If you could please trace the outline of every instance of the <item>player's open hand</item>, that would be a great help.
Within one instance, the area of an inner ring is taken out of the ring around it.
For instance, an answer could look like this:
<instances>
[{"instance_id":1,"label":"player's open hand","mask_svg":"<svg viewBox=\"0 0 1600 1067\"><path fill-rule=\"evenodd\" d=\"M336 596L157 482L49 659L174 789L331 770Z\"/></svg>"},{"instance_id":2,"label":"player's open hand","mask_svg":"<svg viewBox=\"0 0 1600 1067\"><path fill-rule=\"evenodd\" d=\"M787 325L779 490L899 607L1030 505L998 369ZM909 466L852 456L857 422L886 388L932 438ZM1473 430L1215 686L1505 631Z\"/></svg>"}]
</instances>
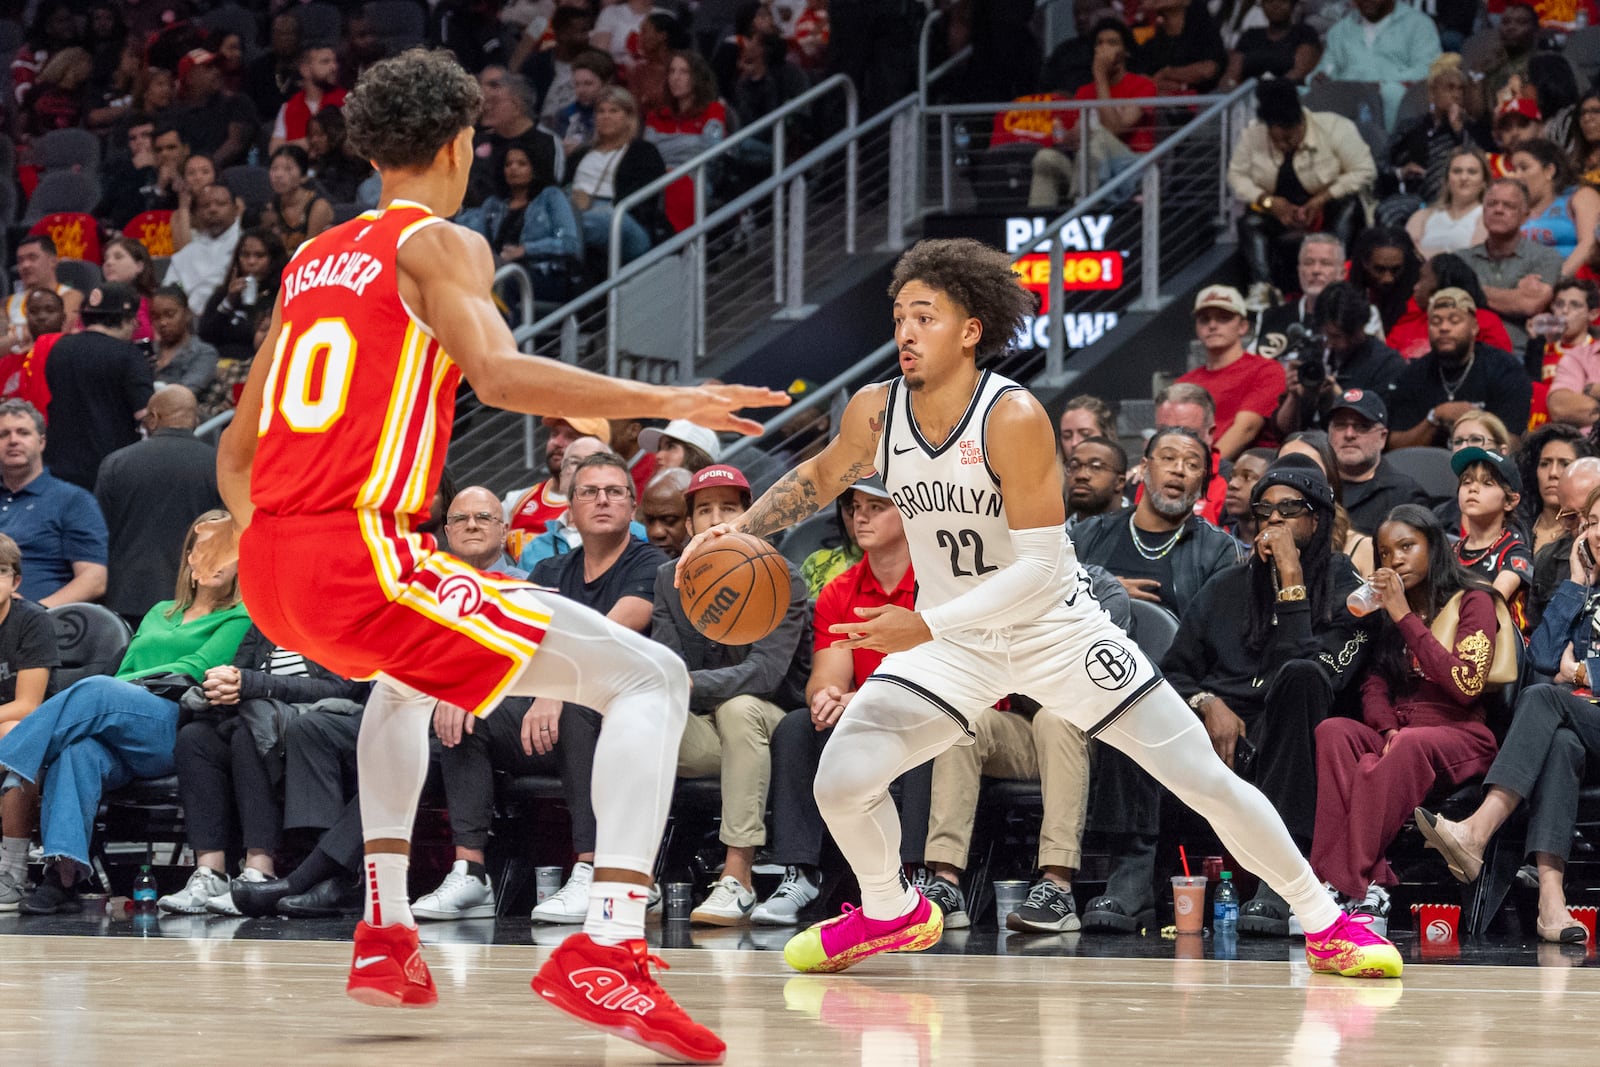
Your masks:
<instances>
[{"instance_id":1,"label":"player's open hand","mask_svg":"<svg viewBox=\"0 0 1600 1067\"><path fill-rule=\"evenodd\" d=\"M855 609L860 621L835 624L829 627L831 633L845 635L846 639L836 643L833 647L848 649L862 648L889 653L907 650L933 639L931 632L920 614L896 605L885 605Z\"/></svg>"},{"instance_id":2,"label":"player's open hand","mask_svg":"<svg viewBox=\"0 0 1600 1067\"><path fill-rule=\"evenodd\" d=\"M719 383L677 389L668 414L674 418L682 418L709 429L755 435L762 431L762 423L734 414L743 409L787 406L791 401L788 394L767 388Z\"/></svg>"},{"instance_id":3,"label":"player's open hand","mask_svg":"<svg viewBox=\"0 0 1600 1067\"><path fill-rule=\"evenodd\" d=\"M196 538L188 558L191 570L195 577L202 580L208 580L219 574L230 565L237 563L239 556L239 529L230 515L196 524Z\"/></svg>"},{"instance_id":4,"label":"player's open hand","mask_svg":"<svg viewBox=\"0 0 1600 1067\"><path fill-rule=\"evenodd\" d=\"M679 554L674 571L674 588L678 588L686 561L690 559L709 542L737 531L732 524L722 523L712 526L694 535Z\"/></svg>"}]
</instances>

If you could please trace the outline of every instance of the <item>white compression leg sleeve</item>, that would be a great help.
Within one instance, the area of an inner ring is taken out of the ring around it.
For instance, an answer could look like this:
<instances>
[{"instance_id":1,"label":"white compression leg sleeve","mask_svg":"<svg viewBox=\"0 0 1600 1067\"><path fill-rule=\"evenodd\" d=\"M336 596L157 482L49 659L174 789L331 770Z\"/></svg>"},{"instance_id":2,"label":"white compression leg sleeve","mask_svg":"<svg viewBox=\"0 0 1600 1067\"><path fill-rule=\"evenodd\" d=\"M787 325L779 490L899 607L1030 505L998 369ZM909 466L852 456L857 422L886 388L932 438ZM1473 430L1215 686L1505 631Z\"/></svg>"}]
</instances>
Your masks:
<instances>
[{"instance_id":1,"label":"white compression leg sleeve","mask_svg":"<svg viewBox=\"0 0 1600 1067\"><path fill-rule=\"evenodd\" d=\"M813 789L819 810L861 885L863 910L870 920L890 921L907 913L910 902L901 878L901 823L887 788L896 777L945 751L965 735L954 719L919 696L891 682L873 678L853 698L823 751Z\"/></svg>"},{"instance_id":2,"label":"white compression leg sleeve","mask_svg":"<svg viewBox=\"0 0 1600 1067\"><path fill-rule=\"evenodd\" d=\"M434 699L386 680L376 682L364 713L357 743L358 778L364 840L410 840L418 800L427 774L429 758L428 729L435 703ZM397 853L372 853L366 857L366 921L371 925L401 924L415 925L409 906L407 882L408 856Z\"/></svg>"},{"instance_id":3,"label":"white compression leg sleeve","mask_svg":"<svg viewBox=\"0 0 1600 1067\"><path fill-rule=\"evenodd\" d=\"M677 754L688 712L689 677L682 661L667 648L615 623L585 606L544 595L540 598L554 609L549 633L527 669L510 687L516 695L551 697L593 708L604 716L596 751L591 789L596 821L595 867L652 873L674 787Z\"/></svg>"},{"instance_id":4,"label":"white compression leg sleeve","mask_svg":"<svg viewBox=\"0 0 1600 1067\"><path fill-rule=\"evenodd\" d=\"M1100 739L1125 752L1198 814L1207 819L1231 854L1248 869L1264 879L1294 909L1307 932L1320 932L1338 920L1338 909L1295 846L1279 814L1256 788L1238 778L1216 755L1199 720L1170 685L1162 683L1099 734Z\"/></svg>"}]
</instances>

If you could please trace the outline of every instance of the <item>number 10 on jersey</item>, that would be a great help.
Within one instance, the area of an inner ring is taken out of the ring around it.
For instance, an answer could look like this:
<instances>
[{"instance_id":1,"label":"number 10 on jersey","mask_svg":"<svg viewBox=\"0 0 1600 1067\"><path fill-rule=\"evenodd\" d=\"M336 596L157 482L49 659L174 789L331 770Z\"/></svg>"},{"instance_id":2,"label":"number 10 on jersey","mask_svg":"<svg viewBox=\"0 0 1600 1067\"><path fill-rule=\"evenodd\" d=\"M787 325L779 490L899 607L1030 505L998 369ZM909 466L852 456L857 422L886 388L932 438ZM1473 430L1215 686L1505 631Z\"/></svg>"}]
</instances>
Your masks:
<instances>
[{"instance_id":1,"label":"number 10 on jersey","mask_svg":"<svg viewBox=\"0 0 1600 1067\"><path fill-rule=\"evenodd\" d=\"M266 387L267 396L261 411L259 433L266 433L276 410L294 432L323 433L343 414L348 397L356 350L356 340L344 318L318 319L295 337L291 324L284 323ZM282 396L274 403L280 377L283 383Z\"/></svg>"}]
</instances>

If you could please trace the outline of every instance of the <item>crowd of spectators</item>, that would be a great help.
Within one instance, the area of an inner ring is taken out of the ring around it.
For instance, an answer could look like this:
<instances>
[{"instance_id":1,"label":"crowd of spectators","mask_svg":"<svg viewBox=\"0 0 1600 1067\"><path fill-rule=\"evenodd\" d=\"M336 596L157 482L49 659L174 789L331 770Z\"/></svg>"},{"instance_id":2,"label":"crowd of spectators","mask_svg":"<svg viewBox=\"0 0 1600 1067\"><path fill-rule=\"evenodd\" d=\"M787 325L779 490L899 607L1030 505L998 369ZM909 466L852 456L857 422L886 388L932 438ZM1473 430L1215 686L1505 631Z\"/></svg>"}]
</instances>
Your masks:
<instances>
[{"instance_id":1,"label":"crowd of spectators","mask_svg":"<svg viewBox=\"0 0 1600 1067\"><path fill-rule=\"evenodd\" d=\"M1219 758L1260 785L1337 899L1380 924L1389 918L1389 844L1418 803L1481 774L1493 785L1481 816L1457 825L1429 814L1425 829L1464 878L1510 810L1532 798L1541 937L1574 939L1560 878L1570 848L1572 781L1600 731L1582 727L1597 603L1600 497L1600 191L1600 94L1584 94L1570 61L1540 45L1567 31L1520 2L1499 11L1490 47L1466 48L1465 28L1389 0L1297 11L1292 3L1078 2L1077 36L1045 58L1023 97L1107 102L1091 117L1048 124L1031 143L1032 203L1059 206L1153 147L1156 107L1112 101L1195 95L1256 77L1255 110L1230 159L1246 288L1206 285L1193 304L1196 364L1156 396L1154 428L1131 450L1107 398L1073 397L1059 414L1069 532L1101 602L1130 631L1144 608L1170 613L1177 633L1160 666L1203 721ZM244 32L188 16L148 27L117 9L44 3L13 66L19 182L45 182L33 154L50 131L80 126L103 137L99 283L77 289L62 278L62 248L44 233L19 241L0 369L0 575L20 596L0 603L0 908L46 913L78 906L96 800L129 779L177 772L197 866L161 908L178 913L325 915L358 906L359 820L350 783L364 691L250 628L231 576L201 584L186 569L194 516L217 506L213 453L192 430L231 402L264 329L284 265L303 241L376 201L371 169L347 150L339 102L355 75L389 47L362 11L348 11L334 40L309 37L292 6ZM546 419L547 478L500 498L483 486L442 486L425 529L475 567L529 577L675 649L696 681L678 774L720 782L719 862L695 922L793 924L823 894L823 826L809 787L826 736L876 663L868 652L838 649L829 622L916 595L899 512L880 482L863 480L838 503L839 541L791 561L790 607L779 629L751 647L718 646L688 626L670 586L672 561L696 529L735 518L751 505L751 484L712 432L688 423ZM909 17L903 3L672 4L510 3L494 24L433 18L425 32L478 67L486 98L463 223L483 234L500 261L527 265L542 299L571 296L607 245L615 202L794 96L829 68L858 75L865 96L889 93L898 68L874 50ZM1162 793L1141 769L1016 696L974 718L975 747L950 751L899 781L905 860L956 929L968 922L964 889L981 777L1040 780L1044 804L1033 886L1012 925L1035 931L1140 929L1153 908ZM433 722L454 851L452 870L414 909L436 922L496 913L487 864L497 775L558 775L570 817L571 877L532 913L539 922L581 922L592 875L594 710L540 699L510 701L481 722L442 704ZM138 630L114 676L48 693L56 652L37 608L100 600ZM679 182L622 220L625 259L686 224L696 190ZM1112 860L1104 891L1080 907L1071 892L1089 832L1101 835ZM1307 107L1306 89L1355 82L1375 87L1367 119ZM1292 933L1290 909L1264 885L1243 907L1242 931ZM720 195L770 164L770 143L754 142L706 178ZM1508 655L1548 683L1499 708ZM49 874L30 888L25 869L36 802ZM753 873L760 854L785 870L777 890L760 900ZM970 4L953 6L952 34L979 18ZM161 254L138 218L160 214Z\"/></svg>"}]
</instances>

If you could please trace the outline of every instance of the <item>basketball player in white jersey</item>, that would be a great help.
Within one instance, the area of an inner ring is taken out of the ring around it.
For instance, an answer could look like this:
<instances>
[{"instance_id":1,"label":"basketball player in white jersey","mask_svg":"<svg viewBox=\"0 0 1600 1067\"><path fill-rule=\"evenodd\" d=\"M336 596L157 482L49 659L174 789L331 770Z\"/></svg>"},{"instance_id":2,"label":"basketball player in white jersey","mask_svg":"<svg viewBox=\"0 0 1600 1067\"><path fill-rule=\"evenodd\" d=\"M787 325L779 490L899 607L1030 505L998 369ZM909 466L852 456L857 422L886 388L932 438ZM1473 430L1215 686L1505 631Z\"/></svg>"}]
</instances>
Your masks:
<instances>
[{"instance_id":1,"label":"basketball player in white jersey","mask_svg":"<svg viewBox=\"0 0 1600 1067\"><path fill-rule=\"evenodd\" d=\"M1025 693L1090 734L1124 751L1211 823L1230 852L1282 895L1302 919L1311 969L1363 977L1398 977L1403 965L1395 947L1334 905L1265 798L1217 759L1201 721L1095 602L1067 536L1054 426L1029 391L978 366L1005 349L1033 308L1003 254L974 240L923 241L900 259L890 287L901 377L865 388L850 400L834 441L782 478L737 523L705 531L682 554L690 559L702 541L736 530L764 537L808 517L873 470L878 471L902 515L918 584L917 608L862 608L860 621L833 628L849 636L838 647L873 647L889 654L850 702L822 756L814 788L819 809L861 884L863 906L796 935L784 955L798 971L839 971L879 952L918 950L935 944L943 933L940 911L905 881L900 865L899 824L887 787L894 778L956 744L972 743L967 718L1011 692Z\"/></svg>"}]
</instances>

